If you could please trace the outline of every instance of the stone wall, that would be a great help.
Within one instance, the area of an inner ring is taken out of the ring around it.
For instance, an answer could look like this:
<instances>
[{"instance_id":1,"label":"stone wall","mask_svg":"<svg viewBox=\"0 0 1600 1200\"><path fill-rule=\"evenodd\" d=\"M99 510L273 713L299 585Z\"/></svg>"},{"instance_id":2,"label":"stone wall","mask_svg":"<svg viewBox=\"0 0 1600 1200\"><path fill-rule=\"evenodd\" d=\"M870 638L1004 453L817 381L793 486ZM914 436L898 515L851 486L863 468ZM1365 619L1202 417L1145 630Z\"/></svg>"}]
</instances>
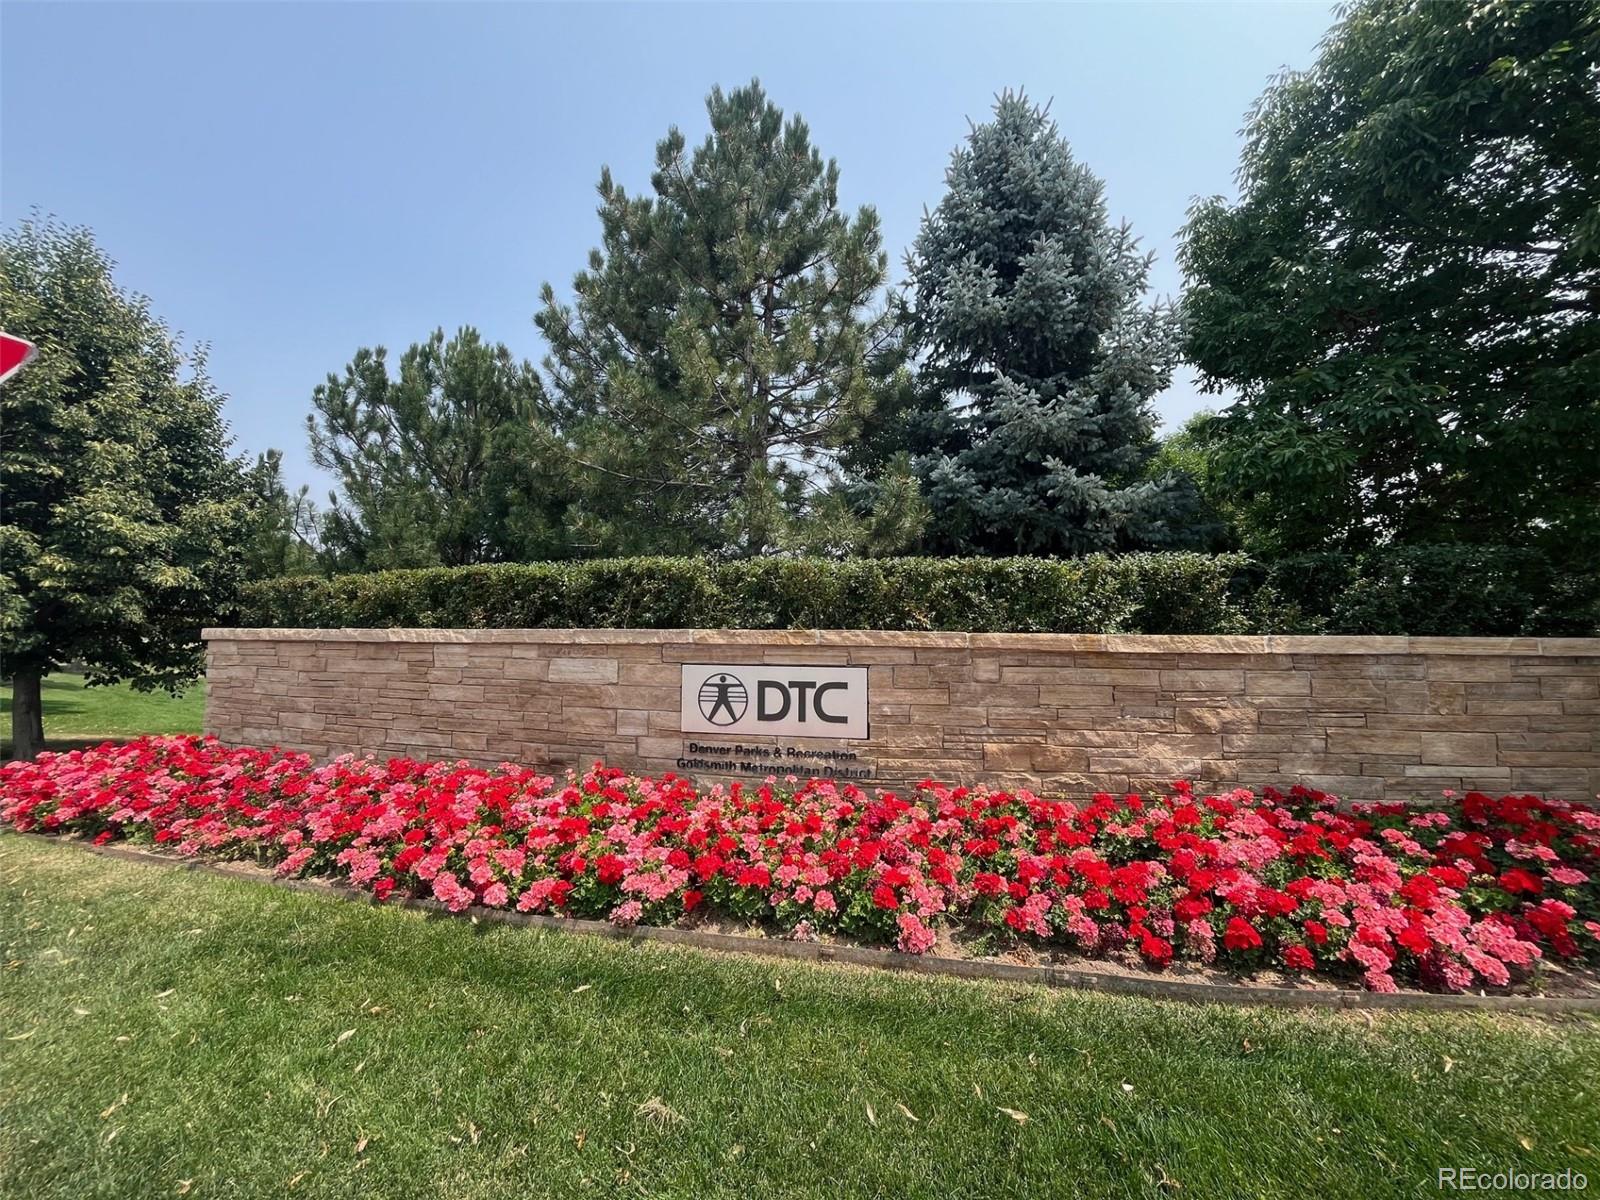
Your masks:
<instances>
[{"instance_id":1,"label":"stone wall","mask_svg":"<svg viewBox=\"0 0 1600 1200\"><path fill-rule=\"evenodd\" d=\"M850 743L740 736L743 749L823 757L844 750L873 783L894 784L929 777L1076 793L1146 787L1183 777L1224 785L1308 784L1352 798L1407 799L1453 788L1592 797L1600 790L1600 639L1039 635L845 631L208 629L207 729L230 743L282 744L323 756L354 752L582 768L595 759L643 771L685 770L707 778L726 774L686 766L714 736L679 733L680 663L855 665L869 666L870 738Z\"/></svg>"}]
</instances>

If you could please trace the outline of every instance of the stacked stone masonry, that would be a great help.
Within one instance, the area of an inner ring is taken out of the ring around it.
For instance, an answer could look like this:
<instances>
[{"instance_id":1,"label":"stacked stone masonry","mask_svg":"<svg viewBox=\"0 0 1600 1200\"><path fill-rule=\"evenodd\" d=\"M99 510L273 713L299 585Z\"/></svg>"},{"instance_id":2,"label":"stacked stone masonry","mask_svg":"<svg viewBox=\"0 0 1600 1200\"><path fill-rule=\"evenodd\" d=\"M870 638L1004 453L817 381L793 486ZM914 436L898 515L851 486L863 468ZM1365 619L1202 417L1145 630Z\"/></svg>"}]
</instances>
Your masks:
<instances>
[{"instance_id":1,"label":"stacked stone masonry","mask_svg":"<svg viewBox=\"0 0 1600 1200\"><path fill-rule=\"evenodd\" d=\"M595 761L651 772L673 771L688 742L714 739L679 733L680 663L789 663L869 666L871 739L848 744L885 786L925 778L1028 787L1067 794L1157 787L1177 778L1250 786L1307 784L1352 799L1408 800L1450 788L1591 797L1600 791L1600 639L983 634L850 631L301 629L209 629L206 728L229 743L284 745L325 757L349 752L531 764L557 771Z\"/></svg>"}]
</instances>

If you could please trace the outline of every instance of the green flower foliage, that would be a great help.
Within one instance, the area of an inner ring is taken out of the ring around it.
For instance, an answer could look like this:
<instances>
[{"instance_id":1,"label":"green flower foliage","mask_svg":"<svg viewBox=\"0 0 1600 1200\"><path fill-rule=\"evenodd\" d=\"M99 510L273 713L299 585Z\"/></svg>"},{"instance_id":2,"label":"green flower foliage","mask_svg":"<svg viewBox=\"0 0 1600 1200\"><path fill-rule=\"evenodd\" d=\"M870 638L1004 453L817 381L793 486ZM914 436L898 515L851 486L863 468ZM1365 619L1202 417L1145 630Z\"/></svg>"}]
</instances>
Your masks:
<instances>
[{"instance_id":1,"label":"green flower foliage","mask_svg":"<svg viewBox=\"0 0 1600 1200\"><path fill-rule=\"evenodd\" d=\"M1238 396L1207 433L1252 549L1265 553L1459 541L1542 545L1571 560L1592 562L1600 553L1600 111L1600 4L1476 3L1377 0L1347 7L1310 72L1285 75L1266 92L1249 118L1237 204L1211 197L1195 206L1183 235L1188 351L1211 388Z\"/></svg>"}]
</instances>

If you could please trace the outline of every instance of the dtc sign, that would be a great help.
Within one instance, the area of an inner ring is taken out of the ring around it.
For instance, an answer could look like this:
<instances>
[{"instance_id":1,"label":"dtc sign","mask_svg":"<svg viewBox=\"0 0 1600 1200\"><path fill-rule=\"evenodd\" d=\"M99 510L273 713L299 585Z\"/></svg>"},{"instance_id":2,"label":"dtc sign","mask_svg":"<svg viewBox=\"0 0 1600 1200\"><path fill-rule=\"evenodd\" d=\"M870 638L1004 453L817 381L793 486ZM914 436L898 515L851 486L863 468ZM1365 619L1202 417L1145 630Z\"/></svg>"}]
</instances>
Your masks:
<instances>
[{"instance_id":1,"label":"dtc sign","mask_svg":"<svg viewBox=\"0 0 1600 1200\"><path fill-rule=\"evenodd\" d=\"M766 735L854 740L868 738L868 667L854 667L754 664L683 664L681 668L680 717L682 733Z\"/></svg>"}]
</instances>

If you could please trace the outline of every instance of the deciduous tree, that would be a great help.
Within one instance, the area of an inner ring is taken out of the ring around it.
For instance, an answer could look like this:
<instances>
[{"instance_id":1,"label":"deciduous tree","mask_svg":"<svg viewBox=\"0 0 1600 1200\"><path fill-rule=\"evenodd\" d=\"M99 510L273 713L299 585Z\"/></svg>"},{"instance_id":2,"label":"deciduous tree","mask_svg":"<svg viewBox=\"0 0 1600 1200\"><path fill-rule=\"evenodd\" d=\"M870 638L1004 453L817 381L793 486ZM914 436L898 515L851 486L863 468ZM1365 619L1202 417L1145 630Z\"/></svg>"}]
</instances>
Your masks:
<instances>
[{"instance_id":1,"label":"deciduous tree","mask_svg":"<svg viewBox=\"0 0 1600 1200\"><path fill-rule=\"evenodd\" d=\"M1188 349L1210 388L1238 395L1211 432L1221 469L1266 551L1453 542L1538 543L1579 559L1600 556L1600 126L1600 5L1380 1L1346 9L1310 71L1286 75L1266 91L1249 118L1236 204L1214 197L1195 206L1183 235Z\"/></svg>"},{"instance_id":2,"label":"deciduous tree","mask_svg":"<svg viewBox=\"0 0 1600 1200\"><path fill-rule=\"evenodd\" d=\"M42 746L41 678L68 663L83 664L92 684L130 679L136 687L178 689L201 671L200 627L226 610L242 576L242 554L251 508L240 463L229 457L221 403L199 353L186 354L144 297L125 291L114 279L113 264L87 229L32 218L0 236L0 326L39 345L37 360L0 389L0 660L13 685L13 754L32 758Z\"/></svg>"}]
</instances>

